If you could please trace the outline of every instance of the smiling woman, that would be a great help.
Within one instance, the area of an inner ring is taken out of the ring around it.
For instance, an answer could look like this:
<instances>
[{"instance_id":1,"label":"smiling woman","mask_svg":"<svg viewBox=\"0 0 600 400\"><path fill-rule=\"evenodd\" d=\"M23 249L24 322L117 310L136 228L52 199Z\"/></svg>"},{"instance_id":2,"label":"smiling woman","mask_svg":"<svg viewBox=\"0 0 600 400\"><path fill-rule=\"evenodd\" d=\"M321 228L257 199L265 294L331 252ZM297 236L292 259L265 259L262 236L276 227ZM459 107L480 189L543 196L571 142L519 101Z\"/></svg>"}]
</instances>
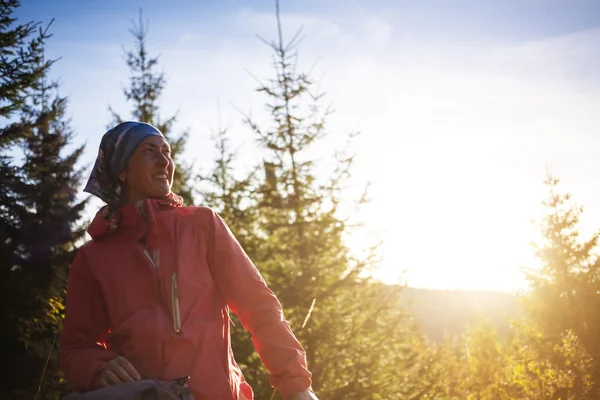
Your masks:
<instances>
[{"instance_id":1,"label":"smiling woman","mask_svg":"<svg viewBox=\"0 0 600 400\"><path fill-rule=\"evenodd\" d=\"M271 384L279 390L285 400L305 400L316 399L311 389L311 374L307 369L305 352L284 318L280 303L221 218L211 209L204 207L182 207L182 198L171 192L174 170L169 145L159 130L151 125L137 122L123 122L103 135L95 166L85 190L99 197L108 204L98 212L88 231L93 240L80 249L69 273L65 319L61 340L61 364L68 381L75 390L82 392L93 391L94 398L120 398L113 393L114 385L131 383L134 389L145 390L146 386L137 386L136 381L149 380L185 391L194 397L176 397L189 399L224 398L235 400L251 400L254 394L234 359L230 341L229 310L233 311L252 335L256 349L271 374Z\"/></svg>"}]
</instances>

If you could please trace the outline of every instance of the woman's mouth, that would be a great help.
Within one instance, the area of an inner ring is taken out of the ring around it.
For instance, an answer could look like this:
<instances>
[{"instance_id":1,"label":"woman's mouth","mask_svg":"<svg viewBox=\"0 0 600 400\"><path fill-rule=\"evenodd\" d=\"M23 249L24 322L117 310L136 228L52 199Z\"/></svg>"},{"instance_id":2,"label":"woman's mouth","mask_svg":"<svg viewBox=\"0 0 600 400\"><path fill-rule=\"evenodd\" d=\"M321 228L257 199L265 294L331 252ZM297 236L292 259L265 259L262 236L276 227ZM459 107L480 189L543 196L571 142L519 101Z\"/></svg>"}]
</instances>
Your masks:
<instances>
[{"instance_id":1,"label":"woman's mouth","mask_svg":"<svg viewBox=\"0 0 600 400\"><path fill-rule=\"evenodd\" d=\"M168 179L169 179L167 174L165 173L162 173L158 174L152 175L152 178L154 179L161 180L165 180L168 184Z\"/></svg>"}]
</instances>

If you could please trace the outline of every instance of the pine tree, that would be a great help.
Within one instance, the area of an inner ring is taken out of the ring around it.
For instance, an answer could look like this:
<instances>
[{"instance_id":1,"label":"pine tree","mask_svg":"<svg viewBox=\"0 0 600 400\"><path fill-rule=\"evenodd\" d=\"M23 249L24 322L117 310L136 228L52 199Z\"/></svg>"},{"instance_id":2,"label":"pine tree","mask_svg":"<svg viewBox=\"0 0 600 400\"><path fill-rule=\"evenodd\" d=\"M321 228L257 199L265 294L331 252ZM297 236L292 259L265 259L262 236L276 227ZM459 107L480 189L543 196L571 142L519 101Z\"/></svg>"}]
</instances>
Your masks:
<instances>
[{"instance_id":1,"label":"pine tree","mask_svg":"<svg viewBox=\"0 0 600 400\"><path fill-rule=\"evenodd\" d=\"M177 136L173 134L173 126L177 119L177 114L164 120L160 115L159 99L167 82L164 73L157 71L159 56L150 56L148 52L146 42L148 31L148 22L144 24L142 18L141 10L137 26L134 22L130 32L135 38L136 49L126 51L126 61L131 73L130 80L130 86L123 91L126 98L133 106L131 118L137 121L148 123L158 128L165 136L171 145L172 157L176 166L173 185L173 191L183 197L185 205L194 205L193 190L189 183L192 176L191 167L185 163L182 157L189 132L184 132ZM122 122L123 118L111 108L109 108L113 116L113 125Z\"/></svg>"},{"instance_id":2,"label":"pine tree","mask_svg":"<svg viewBox=\"0 0 600 400\"><path fill-rule=\"evenodd\" d=\"M250 189L246 186L248 182L222 179L223 172L229 171L232 160L227 152L221 152L213 176L217 189L205 194L205 199L213 199L236 235L241 236L246 250L282 303L286 317L306 350L309 367L313 372L313 389L324 398L337 399L390 398L407 398L435 393L435 373L426 370L433 365L433 354L400 304L398 288L390 291L364 277L364 273L375 264L374 250L365 259L353 257L343 240L351 228L347 218L338 216L342 190L351 170L353 156L344 151L338 152L337 167L328 180L317 177L317 163L311 157L312 146L327 134L326 123L329 112L320 106L323 95L312 93L313 83L308 75L296 72L298 34L286 45L283 41L277 4L278 41L266 42L274 52L275 77L259 87L258 92L265 93L272 126L262 128L248 116L245 121L257 138L263 158ZM270 398L272 393L267 374L245 335L236 331L232 337L235 355L258 398ZM236 219L236 215L252 215L242 225Z\"/></svg>"},{"instance_id":3,"label":"pine tree","mask_svg":"<svg viewBox=\"0 0 600 400\"><path fill-rule=\"evenodd\" d=\"M230 148L228 133L226 129L219 128L213 136L217 153L216 165L210 173L205 175L200 174L196 177L203 189L198 190L202 197L202 204L212 208L216 211L227 221L230 228L244 249L248 252L252 252L257 246L256 226L259 216L258 210L254 205L256 201L256 195L255 187L257 180L257 169L252 169L242 178L237 177L234 170L237 153Z\"/></svg>"},{"instance_id":4,"label":"pine tree","mask_svg":"<svg viewBox=\"0 0 600 400\"><path fill-rule=\"evenodd\" d=\"M1 254L2 260L0 286L0 317L4 323L1 336L4 347L4 362L10 367L5 369L0 388L1 398L33 398L39 388L38 398L57 398L64 388L58 366L56 340L63 314L66 279L76 243L85 233L76 225L86 203L76 199L82 171L75 167L84 148L67 151L72 142L73 134L65 117L67 100L57 94L58 83L49 83L48 68L52 63L45 60L41 42L34 59L37 66L26 67L38 73L32 85L24 89L26 94L16 98L11 111L13 122L3 128L12 131L13 140L2 143L2 202L0 208L2 223ZM39 36L48 37L44 31ZM40 387L43 374L45 379Z\"/></svg>"},{"instance_id":5,"label":"pine tree","mask_svg":"<svg viewBox=\"0 0 600 400\"><path fill-rule=\"evenodd\" d=\"M586 240L581 240L579 232L579 223L583 210L572 203L571 195L558 192L558 179L549 175L545 182L549 189L548 199L544 203L547 209L546 217L541 225L542 241L536 247L537 255L542 265L541 271L532 271L528 276L532 290L526 301L527 308L532 319L546 335L557 340L569 331L578 338L579 342L594 360L594 366L592 379L595 383L594 393L600 397L600 320L600 260L599 231Z\"/></svg>"},{"instance_id":6,"label":"pine tree","mask_svg":"<svg viewBox=\"0 0 600 400\"><path fill-rule=\"evenodd\" d=\"M26 218L22 219L19 232L14 239L24 251L17 251L13 268L23 272L19 279L26 289L26 300L22 300L22 304L32 311L22 314L20 320L21 340L29 351L42 360L46 361L46 357L51 356L50 363L45 370L44 399L59 394L64 387L56 379L61 377L58 365L56 339L64 312L64 298L69 267L74 255L76 243L84 237L84 230L77 222L85 209L86 200L78 201L77 195L83 172L76 165L83 151L83 146L66 153L66 149L73 142L73 133L66 118L67 99L56 94L49 93L49 89L42 89L34 101L35 105L25 117L34 119L34 125L24 147L24 162L21 167L27 181L27 190L22 197L24 206L27 210Z\"/></svg>"},{"instance_id":7,"label":"pine tree","mask_svg":"<svg viewBox=\"0 0 600 400\"><path fill-rule=\"evenodd\" d=\"M20 4L18 0L3 0L0 4L0 116L3 124L0 128L0 176L2 188L0 195L1 246L10 246L11 234L17 229L15 219L12 211L17 205L18 199L14 189L24 186L19 170L13 163L10 154L16 144L26 138L27 129L21 124L29 124L31 121L23 121L15 117L15 113L23 110L26 101L32 93L39 89L39 82L51 65L51 61L42 62L44 54L43 45L49 36L46 30L40 30L38 35L34 35L36 31L40 27L40 23L31 22L14 26L17 20L11 15ZM11 257L9 252L3 251L0 255L3 278L11 266Z\"/></svg>"},{"instance_id":8,"label":"pine tree","mask_svg":"<svg viewBox=\"0 0 600 400\"><path fill-rule=\"evenodd\" d=\"M42 29L40 23L31 22L15 25L16 19L11 15L20 4L19 0L1 0L0 5L0 69L0 117L10 119L14 113L20 111L31 94L39 88L40 79L50 67L53 61L43 59L43 46L49 37L48 28ZM0 145L4 146L9 142L18 138L16 134L20 132L16 127L10 131L12 125L2 126Z\"/></svg>"}]
</instances>

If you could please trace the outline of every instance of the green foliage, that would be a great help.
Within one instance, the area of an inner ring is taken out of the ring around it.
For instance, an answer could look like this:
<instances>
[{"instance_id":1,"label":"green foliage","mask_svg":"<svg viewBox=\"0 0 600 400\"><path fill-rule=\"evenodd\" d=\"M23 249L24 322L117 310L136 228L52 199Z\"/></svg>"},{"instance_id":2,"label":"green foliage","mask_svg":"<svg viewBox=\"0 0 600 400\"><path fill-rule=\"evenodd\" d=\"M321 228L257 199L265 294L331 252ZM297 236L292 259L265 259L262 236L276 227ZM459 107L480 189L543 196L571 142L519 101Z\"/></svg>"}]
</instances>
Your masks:
<instances>
[{"instance_id":1,"label":"green foliage","mask_svg":"<svg viewBox=\"0 0 600 400\"><path fill-rule=\"evenodd\" d=\"M149 55L147 50L146 41L148 30L148 23L144 24L142 18L142 14L140 10L139 25L134 23L130 33L135 37L136 49L126 51L126 61L131 73L129 88L124 89L125 98L133 105L131 116L133 120L148 123L158 128L168 140L171 147L173 160L176 166L173 183L173 191L183 197L185 205L194 205L193 189L190 185L190 179L193 175L191 166L187 165L182 157L188 136L187 131L177 135L173 135L173 126L177 119L177 114L167 119L162 119L159 113L160 109L158 102L166 84L164 73L156 71L159 60L158 56L154 57ZM109 108L113 116L112 126L124 121L113 109Z\"/></svg>"},{"instance_id":2,"label":"green foliage","mask_svg":"<svg viewBox=\"0 0 600 400\"><path fill-rule=\"evenodd\" d=\"M441 355L439 359L440 367L444 372L441 379L443 383L443 394L437 397L444 400L473 399L489 400L504 399L502 387L506 364L503 345L500 341L495 330L491 328L489 321L482 320L460 338L447 338L439 346Z\"/></svg>"},{"instance_id":3,"label":"green foliage","mask_svg":"<svg viewBox=\"0 0 600 400\"><path fill-rule=\"evenodd\" d=\"M11 15L20 4L19 0L1 0L0 5L0 70L0 117L10 118L24 107L26 102L34 92L40 89L40 79L47 71L54 61L44 59L44 53L43 48L45 43L50 36L47 31L48 28L42 29L39 23L30 22L22 24L16 24L16 19ZM2 127L0 145L5 146L9 142L20 138L18 128L10 129L11 125Z\"/></svg>"},{"instance_id":4,"label":"green foliage","mask_svg":"<svg viewBox=\"0 0 600 400\"><path fill-rule=\"evenodd\" d=\"M26 48L37 51L28 60L36 64L24 68L30 71L38 71L34 83L27 87L26 79L21 82L23 93L16 96L10 108L13 122L3 128L3 134L10 131L10 140L2 140L2 195L0 199L1 241L0 317L6 326L0 335L4 348L4 359L9 368L5 369L0 390L1 398L32 398L38 393L39 398L56 398L66 389L58 367L56 339L64 311L64 298L67 272L72 259L75 242L83 236L83 230L76 226L86 203L77 201L77 193L82 171L75 167L84 148L65 151L72 144L73 134L65 117L67 100L56 94L57 84L47 82L48 67L53 63L44 61L43 38L49 37L42 31L39 37ZM11 79L22 79L18 76Z\"/></svg>"},{"instance_id":5,"label":"green foliage","mask_svg":"<svg viewBox=\"0 0 600 400\"><path fill-rule=\"evenodd\" d=\"M545 334L533 325L523 325L518 327L515 337L511 343L509 355L507 362L508 373L506 377L508 398L525 399L531 398L573 400L578 399L594 399L591 395L592 386L591 375L591 369L592 359L583 347L577 337L570 331L566 331L556 339Z\"/></svg>"},{"instance_id":6,"label":"green foliage","mask_svg":"<svg viewBox=\"0 0 600 400\"><path fill-rule=\"evenodd\" d=\"M214 169L208 174L198 174L197 179L202 183L200 191L204 205L218 210L222 216L226 217L229 226L244 249L248 252L254 252L260 242L257 230L257 224L260 213L255 205L257 201L257 193L255 189L257 182L257 169L252 169L240 180L234 173L234 163L236 159L236 152L230 148L226 130L220 129L213 137L218 156Z\"/></svg>"},{"instance_id":7,"label":"green foliage","mask_svg":"<svg viewBox=\"0 0 600 400\"><path fill-rule=\"evenodd\" d=\"M542 242L536 245L537 254L542 266L541 271L532 271L528 276L531 288L531 292L525 300L526 307L533 321L538 324L543 332L555 338L559 337L569 331L576 336L583 347L595 361L592 374L592 378L595 383L594 393L600 396L600 339L600 271L600 247L599 243L600 231L594 234L588 240L581 240L579 233L579 221L583 210L572 203L570 194L563 194L558 191L559 179L549 175L545 182L549 189L549 195L544 204L547 210L547 215L541 226Z\"/></svg>"},{"instance_id":8,"label":"green foliage","mask_svg":"<svg viewBox=\"0 0 600 400\"><path fill-rule=\"evenodd\" d=\"M592 395L591 366L592 360L575 335L568 331L557 338L552 338L543 333L527 319L514 324L512 337L506 342L499 340L496 331L490 328L489 322L484 322L467 332L461 340L448 341L440 345L439 367L444 370L442 376L443 394L435 398L442 400L527 400L531 399L550 400L572 400L595 399Z\"/></svg>"}]
</instances>

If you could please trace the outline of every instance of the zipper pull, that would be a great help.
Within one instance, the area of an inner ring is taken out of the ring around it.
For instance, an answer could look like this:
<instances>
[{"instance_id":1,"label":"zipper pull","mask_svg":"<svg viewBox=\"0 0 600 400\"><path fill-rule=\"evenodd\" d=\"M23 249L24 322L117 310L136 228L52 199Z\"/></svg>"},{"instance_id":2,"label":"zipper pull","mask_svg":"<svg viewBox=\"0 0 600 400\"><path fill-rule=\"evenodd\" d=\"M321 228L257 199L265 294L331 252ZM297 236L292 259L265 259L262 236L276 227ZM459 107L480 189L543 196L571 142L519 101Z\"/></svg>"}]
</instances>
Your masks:
<instances>
[{"instance_id":1,"label":"zipper pull","mask_svg":"<svg viewBox=\"0 0 600 400\"><path fill-rule=\"evenodd\" d=\"M157 264L154 262L153 258L152 258L147 250L147 249L144 248L143 251L143 253L146 258L154 268L157 268Z\"/></svg>"}]
</instances>

